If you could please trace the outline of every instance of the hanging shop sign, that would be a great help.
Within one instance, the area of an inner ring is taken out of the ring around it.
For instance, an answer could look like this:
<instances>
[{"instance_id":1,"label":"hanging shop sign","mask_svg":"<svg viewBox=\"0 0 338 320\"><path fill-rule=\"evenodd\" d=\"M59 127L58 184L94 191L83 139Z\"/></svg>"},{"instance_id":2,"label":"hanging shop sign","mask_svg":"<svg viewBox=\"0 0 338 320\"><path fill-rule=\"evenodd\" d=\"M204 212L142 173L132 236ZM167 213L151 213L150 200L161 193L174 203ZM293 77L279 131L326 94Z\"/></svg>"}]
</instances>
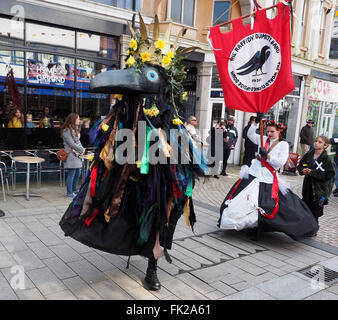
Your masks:
<instances>
[{"instance_id":1,"label":"hanging shop sign","mask_svg":"<svg viewBox=\"0 0 338 320\"><path fill-rule=\"evenodd\" d=\"M309 91L309 98L310 100L314 100L330 102L338 102L338 84L336 83L335 83L315 78L311 80Z\"/></svg>"}]
</instances>

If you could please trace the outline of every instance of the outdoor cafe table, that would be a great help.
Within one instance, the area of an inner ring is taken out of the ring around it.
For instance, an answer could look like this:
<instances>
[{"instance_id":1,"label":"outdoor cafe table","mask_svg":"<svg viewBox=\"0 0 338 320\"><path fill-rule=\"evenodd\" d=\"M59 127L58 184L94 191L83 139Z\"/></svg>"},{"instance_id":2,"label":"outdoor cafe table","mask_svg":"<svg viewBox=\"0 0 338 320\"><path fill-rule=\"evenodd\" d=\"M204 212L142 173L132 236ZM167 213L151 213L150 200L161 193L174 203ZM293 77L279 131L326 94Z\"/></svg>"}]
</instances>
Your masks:
<instances>
[{"instance_id":1,"label":"outdoor cafe table","mask_svg":"<svg viewBox=\"0 0 338 320\"><path fill-rule=\"evenodd\" d=\"M89 162L90 164L89 158L93 156L95 154L91 153L86 153L88 154L80 155L79 158L81 158L84 162L83 161L82 176L82 182L84 181L85 175L89 169Z\"/></svg>"},{"instance_id":2,"label":"outdoor cafe table","mask_svg":"<svg viewBox=\"0 0 338 320\"><path fill-rule=\"evenodd\" d=\"M31 156L16 156L12 159L16 162L25 163L27 164L26 179L26 189L25 193L15 192L17 193L12 194L12 196L17 196L24 195L26 196L26 200L30 200L30 196L40 196L41 198L41 194L36 194L30 193L30 189L29 191L30 185L30 164L36 164L41 163L45 161L45 159L39 157Z\"/></svg>"}]
</instances>

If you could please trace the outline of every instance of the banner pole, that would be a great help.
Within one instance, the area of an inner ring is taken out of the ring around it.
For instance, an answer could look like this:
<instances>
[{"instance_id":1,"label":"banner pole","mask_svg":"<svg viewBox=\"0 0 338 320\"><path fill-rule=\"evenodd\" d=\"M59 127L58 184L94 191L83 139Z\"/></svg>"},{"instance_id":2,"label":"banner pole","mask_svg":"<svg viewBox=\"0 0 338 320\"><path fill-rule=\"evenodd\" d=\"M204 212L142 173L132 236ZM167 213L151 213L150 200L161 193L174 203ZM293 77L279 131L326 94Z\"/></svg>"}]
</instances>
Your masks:
<instances>
[{"instance_id":1,"label":"banner pole","mask_svg":"<svg viewBox=\"0 0 338 320\"><path fill-rule=\"evenodd\" d=\"M263 119L260 119L260 134L261 148L263 148Z\"/></svg>"}]
</instances>

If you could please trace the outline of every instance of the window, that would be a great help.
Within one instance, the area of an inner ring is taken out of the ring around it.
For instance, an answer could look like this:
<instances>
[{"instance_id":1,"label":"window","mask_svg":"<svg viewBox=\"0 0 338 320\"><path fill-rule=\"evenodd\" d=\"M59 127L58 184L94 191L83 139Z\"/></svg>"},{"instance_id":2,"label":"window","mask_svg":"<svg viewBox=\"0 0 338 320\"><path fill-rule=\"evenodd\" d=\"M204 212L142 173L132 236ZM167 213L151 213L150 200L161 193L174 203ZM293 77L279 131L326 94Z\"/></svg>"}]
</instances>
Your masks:
<instances>
[{"instance_id":1,"label":"window","mask_svg":"<svg viewBox=\"0 0 338 320\"><path fill-rule=\"evenodd\" d=\"M133 11L140 11L141 7L140 4L140 0L92 0L92 1L108 5Z\"/></svg>"},{"instance_id":2,"label":"window","mask_svg":"<svg viewBox=\"0 0 338 320\"><path fill-rule=\"evenodd\" d=\"M60 49L64 51L68 51L69 53L73 53L75 48L75 31L42 25L38 24L28 23L26 25L26 36L27 46L31 47L33 50L38 49L51 50L51 45L54 52L58 52Z\"/></svg>"},{"instance_id":3,"label":"window","mask_svg":"<svg viewBox=\"0 0 338 320\"><path fill-rule=\"evenodd\" d=\"M82 59L78 59L77 64L77 80L76 84L77 88L77 109L81 117L82 116L89 117L93 120L102 115L107 115L109 111L110 105L110 101L109 94L93 93L89 92L90 81L97 73L103 72L107 70L107 66L102 64L97 63L92 61Z\"/></svg>"},{"instance_id":4,"label":"window","mask_svg":"<svg viewBox=\"0 0 338 320\"><path fill-rule=\"evenodd\" d=\"M303 8L302 12L301 21L300 41L300 45L304 47L305 45L305 30L307 22L308 10L308 1L305 0L303 4Z\"/></svg>"},{"instance_id":5,"label":"window","mask_svg":"<svg viewBox=\"0 0 338 320\"><path fill-rule=\"evenodd\" d=\"M326 17L327 17L325 8L322 8L321 12L320 13L320 30L319 37L318 50L318 54L323 54L324 48L325 37L326 31L325 33L326 27Z\"/></svg>"},{"instance_id":6,"label":"window","mask_svg":"<svg viewBox=\"0 0 338 320\"><path fill-rule=\"evenodd\" d=\"M24 35L23 37L24 31L24 25L22 21L17 21L13 19L0 18L0 44L5 44L22 45L23 43Z\"/></svg>"},{"instance_id":7,"label":"window","mask_svg":"<svg viewBox=\"0 0 338 320\"><path fill-rule=\"evenodd\" d=\"M220 24L226 22L230 20L230 1L216 1L214 2L213 19L213 25L218 24Z\"/></svg>"},{"instance_id":8,"label":"window","mask_svg":"<svg viewBox=\"0 0 338 320\"><path fill-rule=\"evenodd\" d=\"M332 38L331 43L330 52L330 56L329 54L330 59L338 59L338 38Z\"/></svg>"},{"instance_id":9,"label":"window","mask_svg":"<svg viewBox=\"0 0 338 320\"><path fill-rule=\"evenodd\" d=\"M102 57L102 58L118 60L118 38L109 37L97 35L89 33L82 32L78 31L77 34L77 53L82 55L89 56Z\"/></svg>"},{"instance_id":10,"label":"window","mask_svg":"<svg viewBox=\"0 0 338 320\"><path fill-rule=\"evenodd\" d=\"M170 16L173 21L182 24L190 26L193 26L194 24L195 1L196 0L171 0L171 5Z\"/></svg>"}]
</instances>

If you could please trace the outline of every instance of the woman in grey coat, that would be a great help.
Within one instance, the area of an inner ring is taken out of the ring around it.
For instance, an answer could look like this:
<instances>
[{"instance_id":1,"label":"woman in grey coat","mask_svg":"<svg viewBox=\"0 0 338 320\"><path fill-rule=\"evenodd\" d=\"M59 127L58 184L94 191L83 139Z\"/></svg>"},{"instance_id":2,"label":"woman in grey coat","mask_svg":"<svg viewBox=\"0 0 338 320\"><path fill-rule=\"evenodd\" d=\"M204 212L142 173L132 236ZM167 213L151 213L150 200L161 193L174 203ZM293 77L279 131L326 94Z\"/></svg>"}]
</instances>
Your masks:
<instances>
[{"instance_id":1,"label":"woman in grey coat","mask_svg":"<svg viewBox=\"0 0 338 320\"><path fill-rule=\"evenodd\" d=\"M67 117L63 126L61 130L61 136L63 139L64 146L64 150L69 154L65 163L65 169L67 169L67 179L66 177L67 194L66 196L73 199L78 191L78 186L79 178L81 173L82 161L79 156L84 154L85 150L80 141L80 119L78 113L70 113Z\"/></svg>"}]
</instances>

